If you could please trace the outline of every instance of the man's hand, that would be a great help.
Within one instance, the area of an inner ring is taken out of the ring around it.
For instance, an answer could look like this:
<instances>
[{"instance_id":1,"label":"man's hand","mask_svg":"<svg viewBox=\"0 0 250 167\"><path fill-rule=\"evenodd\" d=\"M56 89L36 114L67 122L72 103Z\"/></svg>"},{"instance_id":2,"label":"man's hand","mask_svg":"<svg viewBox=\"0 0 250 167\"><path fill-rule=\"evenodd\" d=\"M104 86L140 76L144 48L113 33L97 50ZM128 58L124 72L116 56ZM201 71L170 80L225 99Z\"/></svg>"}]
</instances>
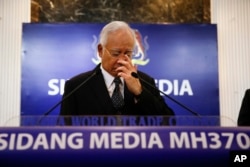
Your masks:
<instances>
[{"instance_id":1,"label":"man's hand","mask_svg":"<svg viewBox=\"0 0 250 167\"><path fill-rule=\"evenodd\" d=\"M133 65L131 59L126 55L125 59L121 60L123 59L118 60L118 63L122 66L120 66L115 70L118 72L118 76L123 78L126 83L127 87L128 87L129 91L135 95L140 95L142 91L142 87L140 82L139 79L135 78L130 74L133 72L137 72L137 67Z\"/></svg>"}]
</instances>

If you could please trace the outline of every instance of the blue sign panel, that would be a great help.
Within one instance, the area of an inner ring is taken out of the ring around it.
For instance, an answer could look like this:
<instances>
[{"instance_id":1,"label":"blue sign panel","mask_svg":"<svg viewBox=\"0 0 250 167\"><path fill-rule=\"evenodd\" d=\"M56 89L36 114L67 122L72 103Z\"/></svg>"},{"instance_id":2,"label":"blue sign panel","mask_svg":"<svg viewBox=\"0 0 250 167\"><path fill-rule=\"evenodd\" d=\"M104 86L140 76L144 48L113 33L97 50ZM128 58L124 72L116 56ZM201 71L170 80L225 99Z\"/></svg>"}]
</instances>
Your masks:
<instances>
[{"instance_id":1,"label":"blue sign panel","mask_svg":"<svg viewBox=\"0 0 250 167\"><path fill-rule=\"evenodd\" d=\"M136 54L132 61L138 66L138 69L147 73L153 77L158 87L161 91L185 105L202 116L219 116L219 100L217 38L217 27L213 24L131 24L131 27L135 30L137 42L137 47ZM22 76L21 99L21 116L34 115L42 115L46 112L53 106L60 101L63 93L65 81L77 74L93 69L100 61L97 52L98 36L104 24L71 24L35 24L25 23L23 26L22 49ZM191 113L167 97L164 97L167 103L174 111L177 116L182 115L192 116ZM49 115L58 115L60 107L56 107Z\"/></svg>"},{"instance_id":2,"label":"blue sign panel","mask_svg":"<svg viewBox=\"0 0 250 167\"><path fill-rule=\"evenodd\" d=\"M189 166L196 167L201 166L205 167L218 166L222 167L235 166L249 166L250 158L250 133L249 128L231 128L209 127L169 127L165 128L159 127L88 127L28 127L23 127L19 128L2 128L0 134L0 166L41 166L45 165L60 166L84 166L97 165L122 166L126 165L155 166Z\"/></svg>"}]
</instances>

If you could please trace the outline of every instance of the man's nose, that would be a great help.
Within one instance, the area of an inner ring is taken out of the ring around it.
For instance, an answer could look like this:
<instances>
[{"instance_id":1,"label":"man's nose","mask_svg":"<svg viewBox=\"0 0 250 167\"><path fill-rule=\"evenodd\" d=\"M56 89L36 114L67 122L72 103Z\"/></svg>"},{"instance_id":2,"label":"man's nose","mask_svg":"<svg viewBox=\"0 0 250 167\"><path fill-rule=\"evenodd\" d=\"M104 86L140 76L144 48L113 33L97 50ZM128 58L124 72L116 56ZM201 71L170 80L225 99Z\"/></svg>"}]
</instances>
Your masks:
<instances>
[{"instance_id":1,"label":"man's nose","mask_svg":"<svg viewBox=\"0 0 250 167\"><path fill-rule=\"evenodd\" d=\"M127 53L122 53L122 59L123 57L125 61L126 60L131 59L131 56Z\"/></svg>"}]
</instances>

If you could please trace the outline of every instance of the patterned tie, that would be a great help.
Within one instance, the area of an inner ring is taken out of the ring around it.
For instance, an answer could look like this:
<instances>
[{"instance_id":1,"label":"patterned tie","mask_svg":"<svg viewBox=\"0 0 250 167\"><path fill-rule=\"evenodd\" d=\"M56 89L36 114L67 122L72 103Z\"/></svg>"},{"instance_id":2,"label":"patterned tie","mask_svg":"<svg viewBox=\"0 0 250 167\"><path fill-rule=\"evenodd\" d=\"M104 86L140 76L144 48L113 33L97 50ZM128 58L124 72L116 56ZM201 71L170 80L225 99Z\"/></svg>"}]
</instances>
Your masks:
<instances>
[{"instance_id":1,"label":"patterned tie","mask_svg":"<svg viewBox=\"0 0 250 167\"><path fill-rule=\"evenodd\" d=\"M122 95L120 91L119 85L121 82L121 81L119 77L116 77L113 82L115 83L115 88L112 95L111 99L115 108L117 109L121 109L124 105L124 101Z\"/></svg>"}]
</instances>

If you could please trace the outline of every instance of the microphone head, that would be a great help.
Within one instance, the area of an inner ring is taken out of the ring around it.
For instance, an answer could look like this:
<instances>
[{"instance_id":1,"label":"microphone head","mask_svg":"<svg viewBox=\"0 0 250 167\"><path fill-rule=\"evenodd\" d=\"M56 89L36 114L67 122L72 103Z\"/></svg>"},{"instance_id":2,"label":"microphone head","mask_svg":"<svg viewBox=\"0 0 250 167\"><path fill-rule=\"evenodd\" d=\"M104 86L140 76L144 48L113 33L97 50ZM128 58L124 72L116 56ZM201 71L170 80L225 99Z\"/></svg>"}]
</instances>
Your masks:
<instances>
[{"instance_id":1,"label":"microphone head","mask_svg":"<svg viewBox=\"0 0 250 167\"><path fill-rule=\"evenodd\" d=\"M139 78L138 74L136 72L132 72L131 75L135 78Z\"/></svg>"}]
</instances>

